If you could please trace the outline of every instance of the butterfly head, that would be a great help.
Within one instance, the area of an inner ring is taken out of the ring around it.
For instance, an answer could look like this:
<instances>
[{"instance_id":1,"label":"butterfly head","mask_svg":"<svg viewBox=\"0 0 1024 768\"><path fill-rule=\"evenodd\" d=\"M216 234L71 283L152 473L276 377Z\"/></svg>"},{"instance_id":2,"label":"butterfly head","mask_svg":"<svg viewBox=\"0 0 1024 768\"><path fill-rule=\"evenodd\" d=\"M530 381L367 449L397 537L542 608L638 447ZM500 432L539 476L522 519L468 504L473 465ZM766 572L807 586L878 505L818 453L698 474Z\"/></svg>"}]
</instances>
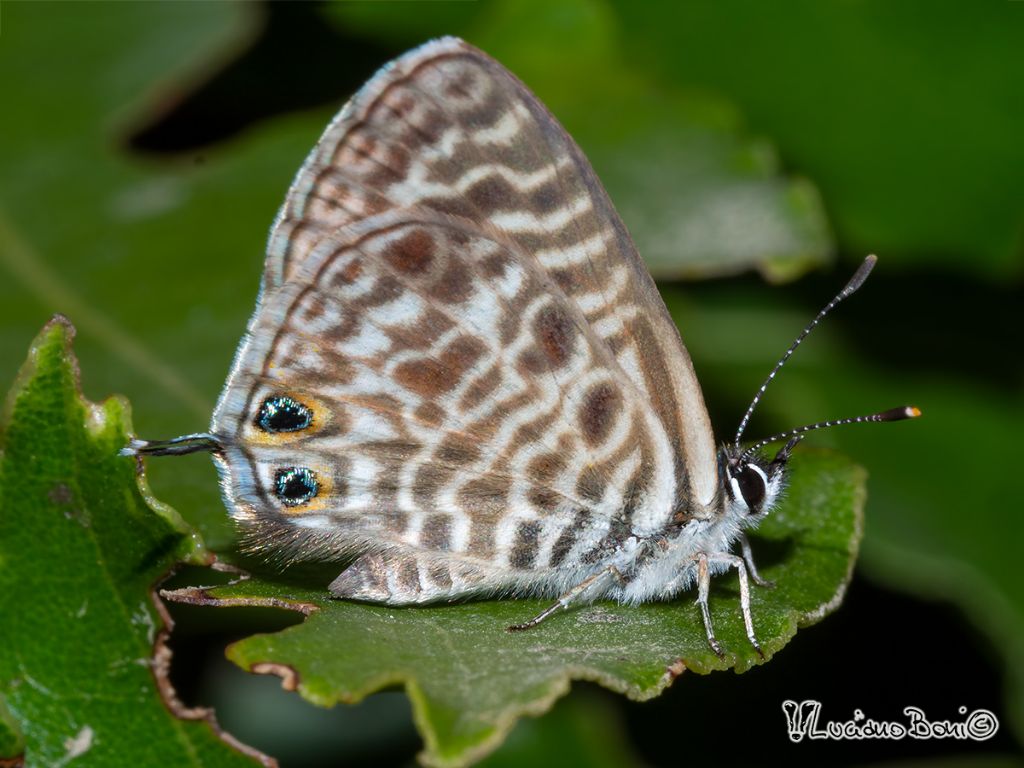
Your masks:
<instances>
[{"instance_id":1,"label":"butterfly head","mask_svg":"<svg viewBox=\"0 0 1024 768\"><path fill-rule=\"evenodd\" d=\"M720 455L720 469L728 516L742 524L753 524L767 516L779 498L785 486L787 463L792 450L801 438L797 437L790 441L770 460L758 453L738 452L731 446L725 446Z\"/></svg>"}]
</instances>

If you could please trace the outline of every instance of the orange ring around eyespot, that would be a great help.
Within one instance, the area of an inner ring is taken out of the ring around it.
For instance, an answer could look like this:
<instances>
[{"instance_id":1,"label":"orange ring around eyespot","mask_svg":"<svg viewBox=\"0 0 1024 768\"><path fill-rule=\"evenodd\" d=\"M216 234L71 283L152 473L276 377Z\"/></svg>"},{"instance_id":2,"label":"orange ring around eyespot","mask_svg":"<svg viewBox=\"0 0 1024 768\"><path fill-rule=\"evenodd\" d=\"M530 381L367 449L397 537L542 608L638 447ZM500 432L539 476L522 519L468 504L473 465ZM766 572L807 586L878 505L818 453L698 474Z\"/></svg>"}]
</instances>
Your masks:
<instances>
[{"instance_id":1,"label":"orange ring around eyespot","mask_svg":"<svg viewBox=\"0 0 1024 768\"><path fill-rule=\"evenodd\" d=\"M334 486L333 477L329 468L323 465L300 465L313 473L317 486L317 494L308 501L298 505L290 506L282 503L281 513L290 516L297 516L325 510L328 506L328 499L332 494Z\"/></svg>"},{"instance_id":2,"label":"orange ring around eyespot","mask_svg":"<svg viewBox=\"0 0 1024 768\"><path fill-rule=\"evenodd\" d=\"M319 398L281 386L258 401L260 409L268 398L281 396L290 398L308 409L312 416L310 426L293 431L271 432L265 431L255 424L258 413L247 420L245 440L257 445L267 447L276 447L314 435L334 419L334 413Z\"/></svg>"}]
</instances>

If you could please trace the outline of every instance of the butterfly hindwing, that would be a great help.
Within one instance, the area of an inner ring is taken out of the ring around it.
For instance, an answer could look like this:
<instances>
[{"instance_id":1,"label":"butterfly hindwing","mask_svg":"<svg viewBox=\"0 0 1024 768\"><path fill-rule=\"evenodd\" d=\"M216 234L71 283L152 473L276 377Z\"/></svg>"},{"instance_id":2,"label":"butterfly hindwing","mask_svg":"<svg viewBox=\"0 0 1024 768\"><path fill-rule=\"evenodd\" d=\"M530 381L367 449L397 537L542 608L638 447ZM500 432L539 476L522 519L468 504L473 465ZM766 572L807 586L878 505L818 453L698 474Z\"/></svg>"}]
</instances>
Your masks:
<instances>
[{"instance_id":1,"label":"butterfly hindwing","mask_svg":"<svg viewBox=\"0 0 1024 768\"><path fill-rule=\"evenodd\" d=\"M655 530L667 523L675 493L670 441L646 399L565 293L509 240L459 219L394 211L353 225L319 243L293 278L267 293L215 417L214 431L228 448L229 494L249 522L290 521L335 554L386 546L440 553L485 571L492 566L521 573L546 571L597 550L617 524ZM277 496L280 471L298 464L315 474L318 493L306 502L293 505ZM265 417L267 405L284 398L310 415L306 427L278 431Z\"/></svg>"}]
</instances>

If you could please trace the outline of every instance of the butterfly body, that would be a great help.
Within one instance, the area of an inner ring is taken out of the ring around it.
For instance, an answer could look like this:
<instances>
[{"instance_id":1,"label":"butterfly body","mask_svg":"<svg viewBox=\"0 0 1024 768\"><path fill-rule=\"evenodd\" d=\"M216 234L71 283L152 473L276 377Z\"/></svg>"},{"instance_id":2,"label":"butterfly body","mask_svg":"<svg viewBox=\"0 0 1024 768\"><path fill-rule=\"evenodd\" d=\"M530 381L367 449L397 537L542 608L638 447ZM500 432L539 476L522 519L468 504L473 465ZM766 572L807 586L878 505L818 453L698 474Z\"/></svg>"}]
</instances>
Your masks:
<instances>
[{"instance_id":1,"label":"butterfly body","mask_svg":"<svg viewBox=\"0 0 1024 768\"><path fill-rule=\"evenodd\" d=\"M536 97L502 65L460 40L446 38L423 45L386 66L340 111L299 171L271 232L261 294L211 422L210 433L162 443L135 442L128 452L159 454L211 448L219 467L225 505L242 527L248 549L274 557L334 559L350 563L328 588L334 596L402 605L490 595L559 597L558 603L526 626L532 626L558 608L605 597L632 603L671 597L696 583L710 644L717 650L706 599L710 575L736 567L747 634L755 646L746 578L761 583L743 533L766 516L782 491L791 443L770 462L734 444L717 451L703 396L683 341L618 215L582 152Z\"/></svg>"}]
</instances>

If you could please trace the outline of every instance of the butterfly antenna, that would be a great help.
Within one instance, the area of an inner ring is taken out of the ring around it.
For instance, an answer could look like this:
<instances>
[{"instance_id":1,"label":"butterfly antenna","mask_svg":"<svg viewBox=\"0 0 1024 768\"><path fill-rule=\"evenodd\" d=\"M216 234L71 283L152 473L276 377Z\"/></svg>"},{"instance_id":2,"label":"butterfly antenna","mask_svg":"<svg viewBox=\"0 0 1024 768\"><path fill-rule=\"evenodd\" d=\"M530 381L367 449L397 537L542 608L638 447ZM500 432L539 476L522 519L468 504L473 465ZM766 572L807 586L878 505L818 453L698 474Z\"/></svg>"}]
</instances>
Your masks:
<instances>
[{"instance_id":1,"label":"butterfly antenna","mask_svg":"<svg viewBox=\"0 0 1024 768\"><path fill-rule=\"evenodd\" d=\"M221 443L212 435L208 433L195 433L163 441L151 441L132 439L127 446L119 451L119 455L126 456L148 456L181 455L203 451L210 451L215 452L221 450Z\"/></svg>"},{"instance_id":2,"label":"butterfly antenna","mask_svg":"<svg viewBox=\"0 0 1024 768\"><path fill-rule=\"evenodd\" d=\"M798 437L808 432L824 428L856 423L897 421L906 419L915 418L921 415L921 410L913 406L903 406L873 414L842 419L825 421L799 427L761 440L747 449L741 454L740 461L746 461L752 455L768 444L785 439L794 438L787 447L790 452Z\"/></svg>"},{"instance_id":3,"label":"butterfly antenna","mask_svg":"<svg viewBox=\"0 0 1024 768\"><path fill-rule=\"evenodd\" d=\"M840 303L860 288L874 267L877 260L876 255L869 255L860 266L845 286L817 315L803 330L776 364L758 390L740 423L734 441L734 445L738 453L741 438L753 413L764 394L769 384L798 347L823 318L828 314Z\"/></svg>"}]
</instances>

